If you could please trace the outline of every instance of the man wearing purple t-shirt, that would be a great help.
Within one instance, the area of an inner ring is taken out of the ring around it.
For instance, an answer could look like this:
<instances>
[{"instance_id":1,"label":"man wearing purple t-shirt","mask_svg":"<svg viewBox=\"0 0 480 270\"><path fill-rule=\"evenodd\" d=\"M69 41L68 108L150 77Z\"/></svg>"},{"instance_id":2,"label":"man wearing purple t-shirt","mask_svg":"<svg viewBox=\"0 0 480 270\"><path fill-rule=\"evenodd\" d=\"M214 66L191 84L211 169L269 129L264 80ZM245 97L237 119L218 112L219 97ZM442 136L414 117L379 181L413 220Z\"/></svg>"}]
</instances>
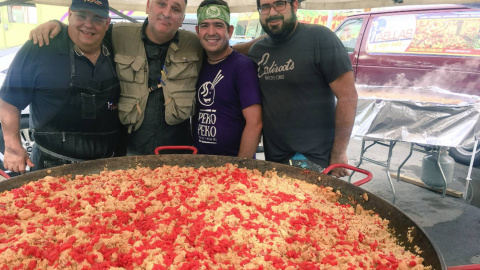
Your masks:
<instances>
[{"instance_id":1,"label":"man wearing purple t-shirt","mask_svg":"<svg viewBox=\"0 0 480 270\"><path fill-rule=\"evenodd\" d=\"M194 145L198 148L199 153L215 155L224 155L250 158L254 157L260 139L262 127L261 104L261 97L256 68L254 64L250 59L234 50L229 45L229 40L233 32L233 26L229 25L230 13L227 3L222 0L204 0L199 6L197 11L198 25L196 29L199 39L207 54L207 61L204 61L197 83L197 112L193 119L193 129Z\"/></svg>"}]
</instances>

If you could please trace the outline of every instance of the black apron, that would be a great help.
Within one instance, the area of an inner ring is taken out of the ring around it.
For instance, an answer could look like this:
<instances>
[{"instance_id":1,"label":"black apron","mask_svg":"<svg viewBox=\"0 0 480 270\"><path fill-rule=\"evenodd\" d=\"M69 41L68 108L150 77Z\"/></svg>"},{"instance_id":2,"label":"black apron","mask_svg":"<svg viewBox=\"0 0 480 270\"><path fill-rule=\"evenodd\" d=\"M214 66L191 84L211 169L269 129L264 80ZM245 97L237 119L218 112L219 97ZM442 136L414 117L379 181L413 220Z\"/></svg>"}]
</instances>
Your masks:
<instances>
[{"instance_id":1,"label":"black apron","mask_svg":"<svg viewBox=\"0 0 480 270\"><path fill-rule=\"evenodd\" d=\"M107 57L107 61L112 71L113 76L103 81L97 82L79 80L76 76L73 44L70 40L70 57L71 75L70 86L67 90L68 94L63 104L53 117L40 124L32 129L35 143L32 155L32 161L36 166L31 170L37 170L87 160L110 157L113 155L118 143L120 134L120 125L117 107L120 90L119 83L111 58ZM109 54L102 44L101 53Z\"/></svg>"}]
</instances>

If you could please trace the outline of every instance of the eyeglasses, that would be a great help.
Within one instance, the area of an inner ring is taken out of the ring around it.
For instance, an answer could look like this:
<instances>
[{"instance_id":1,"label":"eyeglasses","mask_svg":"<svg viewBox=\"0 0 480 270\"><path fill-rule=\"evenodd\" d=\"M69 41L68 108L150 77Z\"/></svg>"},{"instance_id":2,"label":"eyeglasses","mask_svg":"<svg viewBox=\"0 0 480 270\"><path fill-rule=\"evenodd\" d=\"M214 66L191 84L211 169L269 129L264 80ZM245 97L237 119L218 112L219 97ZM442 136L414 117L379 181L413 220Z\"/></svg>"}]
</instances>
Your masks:
<instances>
[{"instance_id":1,"label":"eyeglasses","mask_svg":"<svg viewBox=\"0 0 480 270\"><path fill-rule=\"evenodd\" d=\"M77 20L83 23L87 21L88 19L94 25L98 26L105 25L107 21L107 19L99 16L97 15L91 15L81 11L76 11L78 12L72 12Z\"/></svg>"},{"instance_id":2,"label":"eyeglasses","mask_svg":"<svg viewBox=\"0 0 480 270\"><path fill-rule=\"evenodd\" d=\"M285 10L287 1L289 3L293 0L287 0L285 1L277 1L272 4L273 5L269 4L261 5L258 9L259 13L263 15L269 14L272 7L277 11L281 11Z\"/></svg>"}]
</instances>

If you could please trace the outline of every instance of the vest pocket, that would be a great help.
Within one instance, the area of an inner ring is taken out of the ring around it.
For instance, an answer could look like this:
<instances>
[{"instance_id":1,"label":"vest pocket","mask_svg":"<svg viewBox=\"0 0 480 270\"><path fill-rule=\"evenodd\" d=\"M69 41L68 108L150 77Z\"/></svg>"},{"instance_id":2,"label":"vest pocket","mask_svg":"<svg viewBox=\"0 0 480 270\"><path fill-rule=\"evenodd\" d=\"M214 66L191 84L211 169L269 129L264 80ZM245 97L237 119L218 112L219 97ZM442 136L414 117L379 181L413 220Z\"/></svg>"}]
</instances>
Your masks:
<instances>
[{"instance_id":1,"label":"vest pocket","mask_svg":"<svg viewBox=\"0 0 480 270\"><path fill-rule=\"evenodd\" d=\"M195 92L196 94L195 88L191 89L187 89L187 91L173 93L171 97L166 95L165 112L165 119L168 125L173 125L178 124L189 118L194 114L195 110Z\"/></svg>"},{"instance_id":2,"label":"vest pocket","mask_svg":"<svg viewBox=\"0 0 480 270\"><path fill-rule=\"evenodd\" d=\"M165 106L165 119L168 124L172 125L179 124L193 115L195 111L195 98L196 90L195 86L201 66L200 59L198 53L175 54L175 53L166 58L165 64L167 67L167 79L166 86L164 86Z\"/></svg>"},{"instance_id":3,"label":"vest pocket","mask_svg":"<svg viewBox=\"0 0 480 270\"><path fill-rule=\"evenodd\" d=\"M198 54L194 53L195 54L174 54L169 55L171 56L164 61L167 67L168 74L167 76L169 80L179 80L188 78L197 77L199 73L200 66L199 63L200 59Z\"/></svg>"},{"instance_id":4,"label":"vest pocket","mask_svg":"<svg viewBox=\"0 0 480 270\"><path fill-rule=\"evenodd\" d=\"M141 56L132 56L128 55L116 54L114 59L117 64L117 70L119 78L122 81L141 83L144 83L146 75L146 68L145 70L146 63L146 59Z\"/></svg>"},{"instance_id":5,"label":"vest pocket","mask_svg":"<svg viewBox=\"0 0 480 270\"><path fill-rule=\"evenodd\" d=\"M141 110L141 108L145 108L148 97L148 93L142 97L138 98L130 96L122 95L121 93L118 105L118 109L120 121L123 125L129 126L130 131L133 125L139 123L144 117L144 111ZM135 130L139 128L136 125Z\"/></svg>"}]
</instances>

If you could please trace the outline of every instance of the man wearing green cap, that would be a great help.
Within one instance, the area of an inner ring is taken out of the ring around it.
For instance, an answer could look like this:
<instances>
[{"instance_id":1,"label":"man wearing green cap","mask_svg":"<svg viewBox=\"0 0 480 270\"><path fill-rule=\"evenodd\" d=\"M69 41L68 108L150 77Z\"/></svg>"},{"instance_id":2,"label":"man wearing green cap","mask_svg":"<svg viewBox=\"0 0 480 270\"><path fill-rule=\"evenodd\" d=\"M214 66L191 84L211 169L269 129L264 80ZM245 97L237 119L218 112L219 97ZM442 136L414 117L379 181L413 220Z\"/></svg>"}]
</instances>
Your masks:
<instances>
[{"instance_id":1,"label":"man wearing green cap","mask_svg":"<svg viewBox=\"0 0 480 270\"><path fill-rule=\"evenodd\" d=\"M206 52L207 58L204 62L196 85L197 93L197 105L196 114L193 119L194 146L203 154L236 156L246 158L254 158L260 138L262 126L261 113L261 99L257 73L254 63L247 57L237 52L229 46L229 40L233 32L233 28L230 24L230 12L227 3L222 0L204 0L197 10L198 25L196 31L202 45Z\"/></svg>"}]
</instances>

